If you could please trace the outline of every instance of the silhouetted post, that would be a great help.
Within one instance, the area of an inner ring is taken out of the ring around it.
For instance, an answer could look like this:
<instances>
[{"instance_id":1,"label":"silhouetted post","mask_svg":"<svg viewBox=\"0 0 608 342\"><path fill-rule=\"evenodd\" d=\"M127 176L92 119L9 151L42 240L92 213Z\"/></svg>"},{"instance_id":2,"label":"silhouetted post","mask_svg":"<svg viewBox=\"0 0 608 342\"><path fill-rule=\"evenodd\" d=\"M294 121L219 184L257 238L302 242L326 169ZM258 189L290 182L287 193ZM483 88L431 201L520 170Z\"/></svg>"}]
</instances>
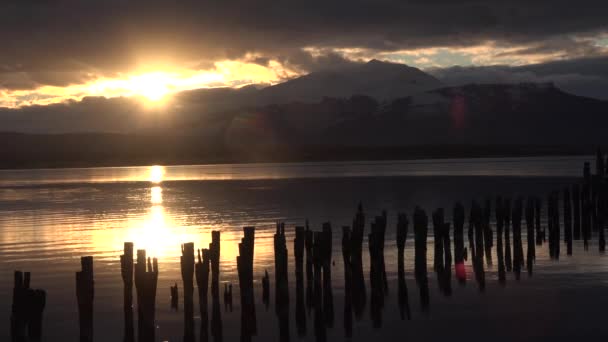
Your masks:
<instances>
[{"instance_id":1,"label":"silhouetted post","mask_svg":"<svg viewBox=\"0 0 608 342\"><path fill-rule=\"evenodd\" d=\"M175 311L178 311L178 305L179 299L178 290L178 286L176 282L174 285L170 287L170 301L171 309Z\"/></svg>"},{"instance_id":2,"label":"silhouetted post","mask_svg":"<svg viewBox=\"0 0 608 342\"><path fill-rule=\"evenodd\" d=\"M288 276L288 252L286 247L285 228L284 223L277 223L276 232L274 236L275 268L275 311L279 319L279 337L280 341L289 341L290 337L289 332L289 299Z\"/></svg>"},{"instance_id":3,"label":"silhouetted post","mask_svg":"<svg viewBox=\"0 0 608 342\"><path fill-rule=\"evenodd\" d=\"M443 264L444 268L442 277L444 293L445 295L449 296L452 294L451 279L451 273L452 257L451 248L450 229L451 225L448 223L444 223L442 227L443 248L444 252L444 262Z\"/></svg>"},{"instance_id":4,"label":"silhouetted post","mask_svg":"<svg viewBox=\"0 0 608 342\"><path fill-rule=\"evenodd\" d=\"M183 282L184 308L184 325L183 342L194 342L195 337L194 332L194 305L193 303L194 287L193 281L194 277L194 266L195 262L194 251L194 243L188 243L182 244L181 249L182 254L180 258L181 274ZM175 287L177 293L177 283Z\"/></svg>"},{"instance_id":5,"label":"silhouetted post","mask_svg":"<svg viewBox=\"0 0 608 342\"><path fill-rule=\"evenodd\" d=\"M331 277L332 257L332 230L330 222L325 222L322 226L322 231L323 237L322 241L323 275L323 303L324 317L328 328L333 328L334 320L333 294Z\"/></svg>"},{"instance_id":6,"label":"silhouetted post","mask_svg":"<svg viewBox=\"0 0 608 342\"><path fill-rule=\"evenodd\" d=\"M484 247L483 224L482 222L483 218L483 212L477 201L472 201L470 220L472 229L474 233L474 241L471 245L472 262L479 291L481 292L485 291L485 282L484 257Z\"/></svg>"},{"instance_id":7,"label":"silhouetted post","mask_svg":"<svg viewBox=\"0 0 608 342\"><path fill-rule=\"evenodd\" d=\"M304 258L305 238L305 228L300 226L295 229L294 247L296 282L296 324L298 336L302 337L306 335L306 313L304 301L304 267L303 262Z\"/></svg>"},{"instance_id":8,"label":"silhouetted post","mask_svg":"<svg viewBox=\"0 0 608 342\"><path fill-rule=\"evenodd\" d=\"M307 219L306 223L305 238L306 262L306 301L308 309L311 310L314 305L314 301L313 297L314 293L313 286L314 281L313 264L313 232L310 230Z\"/></svg>"},{"instance_id":9,"label":"silhouetted post","mask_svg":"<svg viewBox=\"0 0 608 342\"><path fill-rule=\"evenodd\" d=\"M564 239L566 243L567 247L567 255L572 255L572 243L573 239L572 226L572 214L570 194L570 190L567 186L564 190L564 196L563 200L564 210Z\"/></svg>"},{"instance_id":10,"label":"silhouetted post","mask_svg":"<svg viewBox=\"0 0 608 342\"><path fill-rule=\"evenodd\" d=\"M542 202L541 198L537 197L534 198L535 204L535 218L536 240L536 245L541 247L545 238L544 236L545 234L544 229L541 229L541 223L542 206Z\"/></svg>"},{"instance_id":11,"label":"silhouetted post","mask_svg":"<svg viewBox=\"0 0 608 342\"><path fill-rule=\"evenodd\" d=\"M11 309L10 328L11 340L14 342L23 342L27 341L34 342L40 342L42 333L42 317L46 302L46 292L43 290L35 290L30 288L30 272L14 271L14 284Z\"/></svg>"},{"instance_id":12,"label":"silhouetted post","mask_svg":"<svg viewBox=\"0 0 608 342\"><path fill-rule=\"evenodd\" d=\"M437 274L443 270L443 243L441 235L441 228L444 222L444 215L443 208L439 208L432 213L433 228L434 246L434 258L433 269Z\"/></svg>"},{"instance_id":13,"label":"silhouetted post","mask_svg":"<svg viewBox=\"0 0 608 342\"><path fill-rule=\"evenodd\" d=\"M313 235L313 255L314 277L313 275L314 283L314 320L315 340L318 342L324 342L327 340L326 333L326 325L323 310L323 288L322 283L323 251L323 233L319 232L315 232Z\"/></svg>"},{"instance_id":14,"label":"silhouetted post","mask_svg":"<svg viewBox=\"0 0 608 342\"><path fill-rule=\"evenodd\" d=\"M585 162L584 167L584 181L581 196L582 220L582 225L584 245L585 250L588 250L588 243L591 236L591 212L592 208L591 199L591 183L590 166L588 162Z\"/></svg>"},{"instance_id":15,"label":"silhouetted post","mask_svg":"<svg viewBox=\"0 0 608 342\"><path fill-rule=\"evenodd\" d=\"M158 263L155 257L152 262L149 257L146 261L146 250L137 250L137 262L135 266L135 283L137 295L138 315L138 341L142 342L155 341L155 301L157 288L158 272Z\"/></svg>"},{"instance_id":16,"label":"silhouetted post","mask_svg":"<svg viewBox=\"0 0 608 342\"><path fill-rule=\"evenodd\" d=\"M124 295L123 293L124 300L123 304L124 320L124 335L123 342L134 342L133 311L133 273L134 269L133 258L133 243L129 242L124 242L124 254L120 256L121 270L121 275L124 287Z\"/></svg>"},{"instance_id":17,"label":"silhouetted post","mask_svg":"<svg viewBox=\"0 0 608 342\"><path fill-rule=\"evenodd\" d=\"M195 273L199 297L199 307L201 319L200 338L199 336L200 342L208 342L208 300L207 293L208 295L209 273L210 266L209 259L209 249L198 250L198 251L198 261L195 267Z\"/></svg>"},{"instance_id":18,"label":"silhouetted post","mask_svg":"<svg viewBox=\"0 0 608 342\"><path fill-rule=\"evenodd\" d=\"M573 216L573 240L580 240L581 236L581 200L580 189L579 184L574 184L572 187L572 196Z\"/></svg>"},{"instance_id":19,"label":"silhouetted post","mask_svg":"<svg viewBox=\"0 0 608 342\"><path fill-rule=\"evenodd\" d=\"M527 251L526 266L529 276L531 276L533 272L533 265L535 261L535 247L534 224L534 201L532 197L528 197L526 204L525 215L527 239Z\"/></svg>"},{"instance_id":20,"label":"silhouetted post","mask_svg":"<svg viewBox=\"0 0 608 342\"><path fill-rule=\"evenodd\" d=\"M451 295L451 289L450 282L451 255L450 250L446 248L446 243L449 244L449 225L447 225L447 230L444 220L444 213L443 208L439 208L432 214L433 223L435 252L434 257L434 268L437 275L438 283L440 291L445 295ZM445 265L445 262L448 258L448 253L450 264ZM447 233L447 242L445 236Z\"/></svg>"},{"instance_id":21,"label":"silhouetted post","mask_svg":"<svg viewBox=\"0 0 608 342\"><path fill-rule=\"evenodd\" d=\"M212 314L211 321L211 334L215 342L223 341L223 326L221 316L219 291L219 271L220 249L221 242L220 241L220 231L212 231L212 241L209 246L209 260L211 271Z\"/></svg>"},{"instance_id":22,"label":"silhouetted post","mask_svg":"<svg viewBox=\"0 0 608 342\"><path fill-rule=\"evenodd\" d=\"M372 323L373 327L377 328L381 327L382 321L381 311L384 304L385 289L384 280L385 271L383 263L384 236L386 228L386 220L384 215L382 216L377 216L371 226L371 231L369 235L368 245L370 256L370 273L371 295L370 299Z\"/></svg>"},{"instance_id":23,"label":"silhouetted post","mask_svg":"<svg viewBox=\"0 0 608 342\"><path fill-rule=\"evenodd\" d=\"M421 308L424 313L428 310L430 301L429 294L427 270L427 262L426 258L427 248L428 218L425 212L417 206L414 212L414 216L415 250L415 278L420 291Z\"/></svg>"},{"instance_id":24,"label":"silhouetted post","mask_svg":"<svg viewBox=\"0 0 608 342\"><path fill-rule=\"evenodd\" d=\"M492 258L493 236L493 232L490 224L491 212L491 199L486 199L484 208L483 213L483 221L482 219L483 227L484 242L486 262L487 266L492 266L493 264Z\"/></svg>"},{"instance_id":25,"label":"silhouetted post","mask_svg":"<svg viewBox=\"0 0 608 342\"><path fill-rule=\"evenodd\" d=\"M497 247L498 269L498 273L499 283L503 286L506 282L506 276L504 258L503 236L504 232L504 223L505 219L504 215L504 203L502 197L498 196L496 200L495 214L496 216L497 238Z\"/></svg>"},{"instance_id":26,"label":"silhouetted post","mask_svg":"<svg viewBox=\"0 0 608 342\"><path fill-rule=\"evenodd\" d=\"M454 233L454 245L455 269L456 277L461 284L466 283L466 269L464 261L465 259L464 233L465 211L464 206L460 202L456 203L453 211Z\"/></svg>"},{"instance_id":27,"label":"silhouetted post","mask_svg":"<svg viewBox=\"0 0 608 342\"><path fill-rule=\"evenodd\" d=\"M363 270L362 253L362 248L365 224L365 217L361 204L359 204L356 215L353 221L351 239L351 254L353 284L353 305L355 317L359 320L364 310L366 300L366 288Z\"/></svg>"},{"instance_id":28,"label":"silhouetted post","mask_svg":"<svg viewBox=\"0 0 608 342\"><path fill-rule=\"evenodd\" d=\"M352 274L351 251L351 231L349 226L342 226L342 250L344 269L344 312L343 321L345 336L348 341L352 336L353 321L352 314Z\"/></svg>"},{"instance_id":29,"label":"silhouetted post","mask_svg":"<svg viewBox=\"0 0 608 342\"><path fill-rule=\"evenodd\" d=\"M507 272L512 272L512 264L511 241L510 237L511 215L511 198L506 198L504 202L504 214L505 222L504 226L505 234L505 264Z\"/></svg>"},{"instance_id":30,"label":"silhouetted post","mask_svg":"<svg viewBox=\"0 0 608 342\"><path fill-rule=\"evenodd\" d=\"M523 213L523 200L520 196L515 201L512 213L513 237L514 254L513 265L516 280L520 280L521 268L525 265L525 261L523 251L521 231L521 224Z\"/></svg>"},{"instance_id":31,"label":"silhouetted post","mask_svg":"<svg viewBox=\"0 0 608 342\"><path fill-rule=\"evenodd\" d=\"M268 309L269 303L270 289L269 280L269 276L267 270L265 270L265 273L262 279L263 295L263 302L265 305L266 309Z\"/></svg>"},{"instance_id":32,"label":"silhouetted post","mask_svg":"<svg viewBox=\"0 0 608 342\"><path fill-rule=\"evenodd\" d=\"M255 309L253 282L253 267L255 239L255 227L244 227L244 236L239 244L239 256L237 256L237 265L239 280L241 307L241 341L251 341L251 337L257 333L257 321ZM231 283L229 287L230 299L230 311L232 311L232 287Z\"/></svg>"},{"instance_id":33,"label":"silhouetted post","mask_svg":"<svg viewBox=\"0 0 608 342\"><path fill-rule=\"evenodd\" d=\"M405 279L405 267L404 252L407 239L408 229L409 224L406 213L399 213L398 217L396 239L397 239L398 257L398 299L400 314L402 321L406 316L409 321L411 318L407 285Z\"/></svg>"},{"instance_id":34,"label":"silhouetted post","mask_svg":"<svg viewBox=\"0 0 608 342\"><path fill-rule=\"evenodd\" d=\"M78 305L80 333L80 342L93 342L93 311L94 289L93 258L92 256L87 256L85 257L81 257L81 271L76 272L76 289Z\"/></svg>"}]
</instances>

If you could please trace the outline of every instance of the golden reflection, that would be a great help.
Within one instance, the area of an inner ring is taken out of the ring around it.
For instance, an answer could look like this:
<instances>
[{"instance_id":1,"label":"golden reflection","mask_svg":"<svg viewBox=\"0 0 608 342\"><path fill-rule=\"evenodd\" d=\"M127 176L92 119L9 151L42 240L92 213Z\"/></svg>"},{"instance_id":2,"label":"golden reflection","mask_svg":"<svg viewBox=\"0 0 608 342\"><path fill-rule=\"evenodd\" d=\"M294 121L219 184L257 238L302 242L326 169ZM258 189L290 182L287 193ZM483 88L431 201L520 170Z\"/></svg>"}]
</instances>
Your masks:
<instances>
[{"instance_id":1,"label":"golden reflection","mask_svg":"<svg viewBox=\"0 0 608 342\"><path fill-rule=\"evenodd\" d=\"M164 176L165 170L163 166L156 165L150 167L149 176L149 181L153 183L158 183L162 182Z\"/></svg>"},{"instance_id":2,"label":"golden reflection","mask_svg":"<svg viewBox=\"0 0 608 342\"><path fill-rule=\"evenodd\" d=\"M163 199L162 194L162 188L159 186L154 186L153 188L152 186L150 193L151 203L154 204L162 204Z\"/></svg>"}]
</instances>

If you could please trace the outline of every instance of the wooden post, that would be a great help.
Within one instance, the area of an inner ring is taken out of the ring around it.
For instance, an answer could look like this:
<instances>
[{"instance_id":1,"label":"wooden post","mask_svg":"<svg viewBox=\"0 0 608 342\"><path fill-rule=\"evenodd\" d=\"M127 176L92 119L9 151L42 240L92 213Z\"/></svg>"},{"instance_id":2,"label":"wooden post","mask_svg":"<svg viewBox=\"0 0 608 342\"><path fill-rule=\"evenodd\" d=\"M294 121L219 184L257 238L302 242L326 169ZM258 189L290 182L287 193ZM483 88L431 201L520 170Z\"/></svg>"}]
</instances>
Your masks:
<instances>
[{"instance_id":1,"label":"wooden post","mask_svg":"<svg viewBox=\"0 0 608 342\"><path fill-rule=\"evenodd\" d=\"M505 216L504 209L504 203L502 197L498 196L496 200L495 214L496 214L497 240L497 248L498 268L498 272L499 284L504 286L506 283L506 277L504 257L503 239L504 229Z\"/></svg>"},{"instance_id":2,"label":"wooden post","mask_svg":"<svg viewBox=\"0 0 608 342\"><path fill-rule=\"evenodd\" d=\"M313 235L313 246L314 286L314 320L315 340L318 342L324 342L327 340L326 333L326 326L323 309L323 295L322 276L323 254L324 256L323 247L323 233L319 232L315 232Z\"/></svg>"},{"instance_id":3,"label":"wooden post","mask_svg":"<svg viewBox=\"0 0 608 342\"><path fill-rule=\"evenodd\" d=\"M201 319L200 337L199 338L200 342L208 342L208 296L207 298L209 279L209 249L198 249L198 260L195 266L195 273L199 297L199 307Z\"/></svg>"},{"instance_id":4,"label":"wooden post","mask_svg":"<svg viewBox=\"0 0 608 342\"><path fill-rule=\"evenodd\" d=\"M352 336L353 321L352 306L352 274L351 251L351 231L349 226L342 226L342 250L344 270L344 311L343 322L345 336L348 341Z\"/></svg>"},{"instance_id":5,"label":"wooden post","mask_svg":"<svg viewBox=\"0 0 608 342\"><path fill-rule=\"evenodd\" d=\"M364 310L366 302L366 287L363 269L362 252L362 248L365 225L365 216L361 204L359 204L356 214L353 220L351 239L351 253L353 285L353 304L354 314L357 319L360 319Z\"/></svg>"},{"instance_id":6,"label":"wooden post","mask_svg":"<svg viewBox=\"0 0 608 342\"><path fill-rule=\"evenodd\" d=\"M209 246L209 261L212 275L211 282L212 306L211 329L211 334L215 342L219 342L223 341L223 327L221 315L219 293L219 272L220 248L221 244L220 239L220 231L212 231L212 241Z\"/></svg>"},{"instance_id":7,"label":"wooden post","mask_svg":"<svg viewBox=\"0 0 608 342\"><path fill-rule=\"evenodd\" d=\"M512 271L512 260L511 245L510 230L512 210L511 209L511 198L506 198L504 202L504 213L503 213L505 220L504 219L505 241L505 264L507 273Z\"/></svg>"},{"instance_id":8,"label":"wooden post","mask_svg":"<svg viewBox=\"0 0 608 342\"><path fill-rule=\"evenodd\" d=\"M193 242L182 244L181 249L182 254L180 258L181 273L183 284L184 308L184 325L183 342L194 342L195 337L194 332L194 305L193 301L194 291L194 283L193 285L195 263L194 250L194 243ZM177 295L177 283L174 287Z\"/></svg>"},{"instance_id":9,"label":"wooden post","mask_svg":"<svg viewBox=\"0 0 608 342\"><path fill-rule=\"evenodd\" d=\"M567 255L571 256L573 251L572 248L573 235L572 228L572 211L571 206L570 191L569 187L566 187L563 192L564 194L563 200L564 212L564 241L566 242L567 250Z\"/></svg>"},{"instance_id":10,"label":"wooden post","mask_svg":"<svg viewBox=\"0 0 608 342\"><path fill-rule=\"evenodd\" d=\"M244 236L239 244L239 256L237 256L237 266L239 278L241 305L241 341L251 341L251 338L257 334L257 323L255 307L253 284L253 268L255 237L255 227L244 227ZM230 295L230 308L232 305L232 284L228 287Z\"/></svg>"},{"instance_id":11,"label":"wooden post","mask_svg":"<svg viewBox=\"0 0 608 342\"><path fill-rule=\"evenodd\" d=\"M470 220L471 224L470 231L472 230L474 236L474 240L470 238L472 261L475 277L478 284L478 288L480 292L485 291L485 282L484 257L484 252L483 219L483 212L477 201L472 201Z\"/></svg>"},{"instance_id":12,"label":"wooden post","mask_svg":"<svg viewBox=\"0 0 608 342\"><path fill-rule=\"evenodd\" d=\"M42 317L46 302L46 292L43 290L35 290L30 288L30 272L14 271L14 284L12 300L10 324L10 330L11 340L15 342L29 341L32 342L40 342L42 339Z\"/></svg>"},{"instance_id":13,"label":"wooden post","mask_svg":"<svg viewBox=\"0 0 608 342\"><path fill-rule=\"evenodd\" d=\"M535 249L534 222L534 199L529 196L526 202L525 217L526 224L527 242L527 249L526 266L529 276L531 276L533 272L533 265L535 261L536 253Z\"/></svg>"},{"instance_id":14,"label":"wooden post","mask_svg":"<svg viewBox=\"0 0 608 342\"><path fill-rule=\"evenodd\" d=\"M413 222L414 220L415 246L415 278L420 291L420 296L421 308L423 312L428 311L430 299L429 298L429 294L427 270L427 262L426 258L427 248L428 218L425 212L418 207L415 208Z\"/></svg>"},{"instance_id":15,"label":"wooden post","mask_svg":"<svg viewBox=\"0 0 608 342\"><path fill-rule=\"evenodd\" d=\"M295 260L296 288L296 324L298 336L302 337L306 335L306 313L304 301L304 252L306 236L305 235L305 227L297 226L295 229L294 250Z\"/></svg>"},{"instance_id":16,"label":"wooden post","mask_svg":"<svg viewBox=\"0 0 608 342\"><path fill-rule=\"evenodd\" d=\"M464 244L464 233L465 211L464 206L459 202L455 204L453 211L454 237L454 246L455 268L456 277L461 285L466 283L466 277L465 258L466 252Z\"/></svg>"},{"instance_id":17,"label":"wooden post","mask_svg":"<svg viewBox=\"0 0 608 342\"><path fill-rule=\"evenodd\" d=\"M137 295L138 315L138 342L147 342L155 340L155 302L157 289L158 271L158 263L155 257L152 262L149 257L146 261L146 250L137 250L137 262L135 266L135 283Z\"/></svg>"},{"instance_id":18,"label":"wooden post","mask_svg":"<svg viewBox=\"0 0 608 342\"><path fill-rule=\"evenodd\" d=\"M124 254L120 255L121 271L121 275L123 282L123 295L124 299L123 303L124 323L124 333L123 342L134 342L135 334L134 336L133 305L133 274L134 270L133 257L133 243L129 242L124 242Z\"/></svg>"},{"instance_id":19,"label":"wooden post","mask_svg":"<svg viewBox=\"0 0 608 342\"><path fill-rule=\"evenodd\" d=\"M325 322L328 328L332 328L334 323L334 316L333 295L331 271L332 263L332 230L330 222L325 222L322 226L322 257L323 261L322 265L323 281L323 306Z\"/></svg>"},{"instance_id":20,"label":"wooden post","mask_svg":"<svg viewBox=\"0 0 608 342\"><path fill-rule=\"evenodd\" d=\"M580 188L579 184L574 184L572 187L572 195L573 217L573 240L580 240L581 236L581 199Z\"/></svg>"},{"instance_id":21,"label":"wooden post","mask_svg":"<svg viewBox=\"0 0 608 342\"><path fill-rule=\"evenodd\" d=\"M275 268L275 312L279 319L279 341L290 341L289 324L289 299L288 276L288 252L286 247L285 226L283 222L277 223L276 232L274 236Z\"/></svg>"},{"instance_id":22,"label":"wooden post","mask_svg":"<svg viewBox=\"0 0 608 342\"><path fill-rule=\"evenodd\" d=\"M483 217L482 221L483 227L484 244L485 252L486 263L488 267L493 265L492 257L493 237L493 232L490 224L491 212L491 201L488 197L485 202L485 205L483 211Z\"/></svg>"},{"instance_id":23,"label":"wooden post","mask_svg":"<svg viewBox=\"0 0 608 342\"><path fill-rule=\"evenodd\" d=\"M94 289L93 258L92 256L81 257L81 271L76 272L76 290L77 296L79 317L80 337L81 342L93 342L93 311Z\"/></svg>"},{"instance_id":24,"label":"wooden post","mask_svg":"<svg viewBox=\"0 0 608 342\"><path fill-rule=\"evenodd\" d=\"M312 310L314 303L313 295L314 295L313 285L314 281L313 264L313 232L310 230L308 220L306 220L305 237L304 243L306 252L306 302L308 310Z\"/></svg>"},{"instance_id":25,"label":"wooden post","mask_svg":"<svg viewBox=\"0 0 608 342\"><path fill-rule=\"evenodd\" d=\"M519 196L514 203L514 206L512 212L513 241L513 250L514 254L513 263L513 270L515 275L516 281L520 279L521 270L524 265L525 261L523 253L522 239L521 234L521 224L523 208L523 199Z\"/></svg>"},{"instance_id":26,"label":"wooden post","mask_svg":"<svg viewBox=\"0 0 608 342\"><path fill-rule=\"evenodd\" d=\"M409 299L407 285L405 279L405 265L404 254L408 231L409 222L405 213L398 213L397 231L396 236L398 252L398 300L401 319L403 320L407 317L408 321L411 319L411 315L409 303Z\"/></svg>"},{"instance_id":27,"label":"wooden post","mask_svg":"<svg viewBox=\"0 0 608 342\"><path fill-rule=\"evenodd\" d=\"M542 201L540 197L536 197L534 198L535 204L535 208L534 215L535 219L536 241L536 245L541 247L545 239L545 233L544 229L541 228L541 223L542 205Z\"/></svg>"}]
</instances>

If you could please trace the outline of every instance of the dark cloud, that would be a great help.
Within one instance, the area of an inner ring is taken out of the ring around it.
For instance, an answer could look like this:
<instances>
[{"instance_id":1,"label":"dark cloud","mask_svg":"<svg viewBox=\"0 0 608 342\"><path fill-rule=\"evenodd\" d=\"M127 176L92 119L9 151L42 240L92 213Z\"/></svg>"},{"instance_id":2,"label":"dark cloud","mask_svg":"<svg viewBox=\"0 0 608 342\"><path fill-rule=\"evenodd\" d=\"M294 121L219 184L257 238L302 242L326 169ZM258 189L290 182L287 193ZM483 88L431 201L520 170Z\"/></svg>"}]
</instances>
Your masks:
<instances>
[{"instance_id":1,"label":"dark cloud","mask_svg":"<svg viewBox=\"0 0 608 342\"><path fill-rule=\"evenodd\" d=\"M591 97L608 100L608 57L597 57L593 58L583 58L520 66L515 67L502 65L494 66L481 66L438 68L426 70L448 85L460 85L474 83L511 83L534 82L552 82L561 89L576 95Z\"/></svg>"},{"instance_id":2,"label":"dark cloud","mask_svg":"<svg viewBox=\"0 0 608 342\"><path fill-rule=\"evenodd\" d=\"M105 76L134 69L143 62L203 65L220 58L240 58L251 52L262 57L256 62L263 63L270 58L282 59L309 71L344 63L336 54L319 59L297 54L302 48L312 46L328 49L339 47L357 47L382 51L441 46L469 46L492 40L506 45L537 44L533 49L546 51L558 49L566 55L578 56L590 52L593 46L569 41L568 35L589 35L605 32L608 27L608 5L607 1L581 0L574 5L571 1L525 1L477 0L459 1L433 0L419 1L383 0L237 1L190 0L175 2L155 0L100 0L94 1L51 0L47 1L3 1L0 5L0 39L2 46L0 57L0 78L7 78L6 69L24 72L33 83L63 84L81 81L74 73L92 73ZM54 73L52 80L31 76L37 73ZM28 87L32 84L16 82L15 87Z\"/></svg>"}]
</instances>

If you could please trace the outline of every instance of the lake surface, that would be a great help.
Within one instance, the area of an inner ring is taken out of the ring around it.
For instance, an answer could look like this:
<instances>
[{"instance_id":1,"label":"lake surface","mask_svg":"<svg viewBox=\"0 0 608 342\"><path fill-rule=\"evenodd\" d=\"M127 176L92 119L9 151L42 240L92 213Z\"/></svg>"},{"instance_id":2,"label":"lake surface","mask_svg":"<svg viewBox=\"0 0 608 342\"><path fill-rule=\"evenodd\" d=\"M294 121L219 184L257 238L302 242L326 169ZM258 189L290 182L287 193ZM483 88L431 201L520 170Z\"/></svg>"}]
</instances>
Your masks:
<instances>
[{"instance_id":1,"label":"lake surface","mask_svg":"<svg viewBox=\"0 0 608 342\"><path fill-rule=\"evenodd\" d=\"M122 287L119 258L125 241L134 242L136 249L147 249L148 255L159 258L159 276L157 300L158 341L181 341L183 313L172 312L169 307L169 287L177 281L181 295L180 244L193 241L196 248L207 248L213 230L221 230L220 281L234 283L234 312L223 312L224 338L228 341L239 339L240 314L236 259L243 226L256 226L254 267L258 318L258 340L278 340L278 321L272 308L267 311L262 305L260 279L264 271L274 272L273 235L277 221L286 222L289 268L293 268L294 227L309 220L312 229L319 231L323 222L332 222L334 270L332 279L336 311L335 328L328 330L328 338L343 339L341 320L344 284L341 248L341 226L351 224L358 202L362 202L368 222L384 210L389 214L385 253L390 292L384 315L384 327L379 331L372 329L367 316L354 324L355 338L409 336L423 338L451 338L458 330L471 335L468 327L458 325L464 320L477 320L485 324L472 337L518 338L517 330L529 337L566 336L582 331L566 329L561 320L583 325L583 318L567 313L552 316L556 299L566 308L579 306L580 288L592 293L608 293L608 263L593 244L588 253L576 242L573 258L563 256L559 263L550 261L546 247L537 252L536 274L529 280L525 275L520 283L510 282L506 289L495 285L496 267L488 269L488 293L478 296L473 280L464 288L456 288L452 299L443 298L436 289L431 268L431 313L418 313L417 289L413 280L413 238L409 236L406 248L406 271L414 319L404 329L397 310L395 295L397 271L395 236L397 212L411 213L417 204L428 212L444 206L448 222L454 202L461 201L467 208L471 200L497 196L544 195L571 184L582 175L582 165L593 157L531 157L361 162L209 165L27 170L0 170L0 304L0 323L0 339L8 340L13 270L32 271L32 287L46 289L48 295L43 332L48 341L76 340L78 335L74 272L80 269L80 256L93 255L95 262L95 332L97 341L120 341L122 337ZM526 317L545 314L540 321L559 330L537 331ZM583 296L589 313L606 306L607 299L591 300ZM434 324L452 326L451 332L437 332ZM313 340L312 317L309 318L307 339ZM367 245L364 245L364 269L368 273ZM291 324L292 339L296 341L295 324ZM523 309L514 305L514 301L527 305ZM295 277L290 276L290 287L294 287ZM497 325L507 319L506 329ZM430 266L433 248L428 248ZM597 328L608 333L607 328L598 324ZM195 294L195 312L199 311ZM507 329L519 323L519 329Z\"/></svg>"}]
</instances>

